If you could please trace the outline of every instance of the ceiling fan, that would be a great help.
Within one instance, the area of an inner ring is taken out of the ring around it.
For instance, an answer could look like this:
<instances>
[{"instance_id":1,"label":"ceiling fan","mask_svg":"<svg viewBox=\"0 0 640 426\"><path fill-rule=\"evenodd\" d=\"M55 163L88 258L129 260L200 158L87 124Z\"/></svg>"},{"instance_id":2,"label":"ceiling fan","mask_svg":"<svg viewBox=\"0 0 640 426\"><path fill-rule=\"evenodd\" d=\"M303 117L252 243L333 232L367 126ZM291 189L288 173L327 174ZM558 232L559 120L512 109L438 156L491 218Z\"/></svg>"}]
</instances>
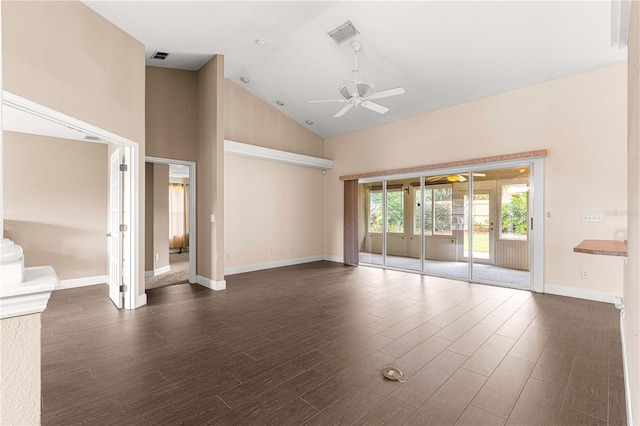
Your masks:
<instances>
[{"instance_id":1,"label":"ceiling fan","mask_svg":"<svg viewBox=\"0 0 640 426\"><path fill-rule=\"evenodd\" d=\"M355 40L350 44L355 54L355 65L353 71L353 80L344 80L339 87L339 91L344 99L316 100L311 100L310 103L320 103L329 102L348 103L343 108L334 115L334 118L339 118L352 108L356 106L361 106L381 114L386 113L389 109L371 101L375 100L403 94L406 92L403 88L396 88L373 93L374 86L372 82L365 81L358 67L357 57L362 45L360 41Z\"/></svg>"},{"instance_id":2,"label":"ceiling fan","mask_svg":"<svg viewBox=\"0 0 640 426\"><path fill-rule=\"evenodd\" d=\"M452 182L465 182L468 180L468 176L461 174L454 174L452 175L443 175L428 177L425 178L425 182L432 183L442 181L454 183ZM484 173L473 172L474 177L484 177L487 175Z\"/></svg>"}]
</instances>

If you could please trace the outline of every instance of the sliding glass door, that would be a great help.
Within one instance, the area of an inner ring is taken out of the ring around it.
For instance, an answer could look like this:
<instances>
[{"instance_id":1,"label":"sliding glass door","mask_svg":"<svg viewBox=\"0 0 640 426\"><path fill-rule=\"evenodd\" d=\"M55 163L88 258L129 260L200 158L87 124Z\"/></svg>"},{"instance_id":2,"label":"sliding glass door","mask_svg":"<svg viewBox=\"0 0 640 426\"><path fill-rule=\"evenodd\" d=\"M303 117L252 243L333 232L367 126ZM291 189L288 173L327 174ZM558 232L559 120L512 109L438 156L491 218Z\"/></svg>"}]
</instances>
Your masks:
<instances>
[{"instance_id":1,"label":"sliding glass door","mask_svg":"<svg viewBox=\"0 0 640 426\"><path fill-rule=\"evenodd\" d=\"M472 226L471 241L466 251L471 251L472 278L479 281L521 287L530 287L530 241L529 237L530 213L530 167L524 165L510 168L486 170L473 173L473 196L469 212Z\"/></svg>"},{"instance_id":2,"label":"sliding glass door","mask_svg":"<svg viewBox=\"0 0 640 426\"><path fill-rule=\"evenodd\" d=\"M526 164L452 171L359 183L359 236L360 263L410 271L419 271L428 275L529 289L533 283L530 271L532 254L531 225L533 221L532 163Z\"/></svg>"},{"instance_id":3,"label":"sliding glass door","mask_svg":"<svg viewBox=\"0 0 640 426\"><path fill-rule=\"evenodd\" d=\"M461 232L464 228L461 212L461 202L457 194L460 187L466 188L466 173L447 175L436 175L424 177L424 265L423 270L426 274L461 279L468 279L468 264L459 256L463 241Z\"/></svg>"}]
</instances>

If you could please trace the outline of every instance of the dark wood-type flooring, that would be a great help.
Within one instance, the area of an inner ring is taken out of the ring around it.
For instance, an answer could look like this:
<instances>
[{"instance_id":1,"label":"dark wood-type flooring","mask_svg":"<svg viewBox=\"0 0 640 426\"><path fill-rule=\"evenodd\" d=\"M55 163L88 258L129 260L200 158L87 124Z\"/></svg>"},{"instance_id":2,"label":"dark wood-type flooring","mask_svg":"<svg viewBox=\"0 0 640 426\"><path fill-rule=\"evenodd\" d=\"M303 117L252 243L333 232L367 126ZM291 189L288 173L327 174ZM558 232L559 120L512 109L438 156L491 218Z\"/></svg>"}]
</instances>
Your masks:
<instances>
[{"instance_id":1,"label":"dark wood-type flooring","mask_svg":"<svg viewBox=\"0 0 640 426\"><path fill-rule=\"evenodd\" d=\"M229 424L300 425L429 424L610 425L626 423L618 312L613 305L365 267L347 267L327 261L227 277L227 291L215 292L197 285L172 286L148 291L148 305L135 311L115 310L103 285L54 292L42 318L42 357L43 425L69 425L77 423L130 425ZM380 370L389 364L402 369L409 380L404 384L384 379Z\"/></svg>"}]
</instances>

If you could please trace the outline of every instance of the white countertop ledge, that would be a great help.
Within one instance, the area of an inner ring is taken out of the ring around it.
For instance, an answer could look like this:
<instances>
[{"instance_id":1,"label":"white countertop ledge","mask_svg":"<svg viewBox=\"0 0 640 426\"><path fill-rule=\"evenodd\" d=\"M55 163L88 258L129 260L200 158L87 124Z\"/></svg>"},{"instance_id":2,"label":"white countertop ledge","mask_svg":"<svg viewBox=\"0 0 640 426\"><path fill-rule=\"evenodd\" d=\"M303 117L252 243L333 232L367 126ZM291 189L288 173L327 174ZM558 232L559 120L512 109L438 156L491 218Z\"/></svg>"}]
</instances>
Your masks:
<instances>
[{"instance_id":1,"label":"white countertop ledge","mask_svg":"<svg viewBox=\"0 0 640 426\"><path fill-rule=\"evenodd\" d=\"M4 285L0 282L0 319L42 312L45 309L51 293L56 287L59 281L53 267L49 266L40 266L36 267L28 267L24 269L24 281L20 283L8 285Z\"/></svg>"}]
</instances>

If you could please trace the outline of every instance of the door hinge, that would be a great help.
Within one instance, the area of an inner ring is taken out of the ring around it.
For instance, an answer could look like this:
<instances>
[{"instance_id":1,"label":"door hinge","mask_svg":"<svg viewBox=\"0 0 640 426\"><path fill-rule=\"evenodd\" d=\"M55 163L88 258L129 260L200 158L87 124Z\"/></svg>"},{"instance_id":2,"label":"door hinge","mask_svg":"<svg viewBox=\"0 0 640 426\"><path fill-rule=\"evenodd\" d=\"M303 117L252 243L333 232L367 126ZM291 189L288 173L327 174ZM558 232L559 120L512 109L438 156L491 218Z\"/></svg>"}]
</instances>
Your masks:
<instances>
[{"instance_id":1,"label":"door hinge","mask_svg":"<svg viewBox=\"0 0 640 426\"><path fill-rule=\"evenodd\" d=\"M125 224L121 224L119 227L119 231L123 232L126 231L127 231L127 225Z\"/></svg>"},{"instance_id":2,"label":"door hinge","mask_svg":"<svg viewBox=\"0 0 640 426\"><path fill-rule=\"evenodd\" d=\"M125 285L120 285L119 290L122 294L123 293L127 291L127 286Z\"/></svg>"},{"instance_id":3,"label":"door hinge","mask_svg":"<svg viewBox=\"0 0 640 426\"><path fill-rule=\"evenodd\" d=\"M119 170L122 172L124 172L128 171L128 165L126 164L120 164L119 166Z\"/></svg>"},{"instance_id":4,"label":"door hinge","mask_svg":"<svg viewBox=\"0 0 640 426\"><path fill-rule=\"evenodd\" d=\"M530 230L533 230L533 223L534 225L533 217L531 217L530 222Z\"/></svg>"}]
</instances>

